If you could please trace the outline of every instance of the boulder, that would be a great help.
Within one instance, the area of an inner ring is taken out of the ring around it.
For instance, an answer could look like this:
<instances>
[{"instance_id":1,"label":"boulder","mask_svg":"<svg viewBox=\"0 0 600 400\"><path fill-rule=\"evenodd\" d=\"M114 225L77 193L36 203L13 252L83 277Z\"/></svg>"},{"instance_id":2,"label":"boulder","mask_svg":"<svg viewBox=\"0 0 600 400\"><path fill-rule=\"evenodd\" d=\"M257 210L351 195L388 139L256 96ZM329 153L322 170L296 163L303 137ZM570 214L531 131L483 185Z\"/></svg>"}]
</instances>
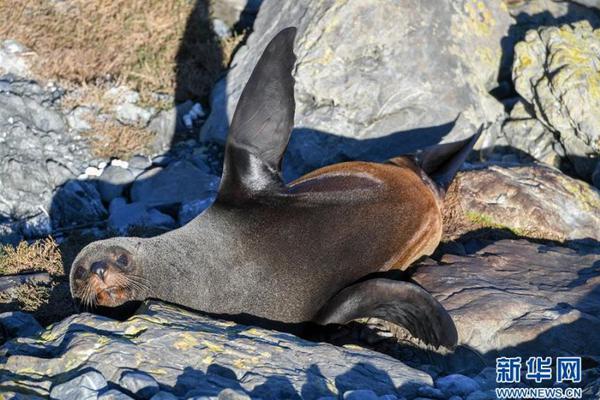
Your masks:
<instances>
[{"instance_id":1,"label":"boulder","mask_svg":"<svg viewBox=\"0 0 600 400\"><path fill-rule=\"evenodd\" d=\"M456 2L436 0L336 2L332 0L316 3L306 0L293 2L283 7L277 0L266 0L262 4L251 35L246 44L236 54L226 78L217 83L211 98L211 114L202 128L201 138L224 141L232 115L244 85L268 41L281 29L290 26L298 27L295 49L297 60L295 70L296 126L284 166L285 175L288 179L325 164L355 158L390 157L436 142L446 134L449 142L472 135L481 124L495 121L503 115L503 107L487 93L496 83L502 52L500 42L512 21L501 2L464 0ZM406 133L411 135L393 135L396 140L377 146L379 139L395 133Z\"/></svg>"},{"instance_id":2,"label":"boulder","mask_svg":"<svg viewBox=\"0 0 600 400\"><path fill-rule=\"evenodd\" d=\"M528 32L524 41L518 43L515 49L515 59L513 67L513 78L516 90L522 98L522 103L515 107L503 131L509 146L529 154L538 159L556 166L561 163L555 158L566 161L579 176L589 181L592 177L600 152L600 53L598 49L600 45L600 31L593 29L587 20L557 27L542 27Z\"/></svg>"},{"instance_id":3,"label":"boulder","mask_svg":"<svg viewBox=\"0 0 600 400\"><path fill-rule=\"evenodd\" d=\"M107 211L102 203L101 198L93 182L76 180L71 180L57 190L53 198L50 214L54 228L63 227L85 225L90 224L104 220L107 216Z\"/></svg>"},{"instance_id":4,"label":"boulder","mask_svg":"<svg viewBox=\"0 0 600 400\"><path fill-rule=\"evenodd\" d=\"M127 234L130 228L136 227L172 229L175 228L176 224L173 218L153 208L149 208L146 204L138 202L131 203L127 203L126 198L118 197L111 201L109 208L110 215L108 221L108 227L116 232L120 234Z\"/></svg>"},{"instance_id":5,"label":"boulder","mask_svg":"<svg viewBox=\"0 0 600 400\"><path fill-rule=\"evenodd\" d=\"M439 264L428 262L416 268L412 278L435 296L452 315L459 333L459 343L481 353L492 361L497 355L523 357L539 355L552 356L570 354L598 356L600 352L600 336L591 334L600 330L600 247L597 243L589 247L583 245L577 249L530 242L526 240L501 240L491 243L473 240L465 246L470 250L470 254L463 256L447 254L442 257Z\"/></svg>"},{"instance_id":6,"label":"boulder","mask_svg":"<svg viewBox=\"0 0 600 400\"><path fill-rule=\"evenodd\" d=\"M346 348L303 340L293 335L212 319L157 302L149 302L143 311L122 322L86 313L74 315L54 325L36 338L22 338L18 341L9 341L0 350L9 357L0 359L0 392L7 390L46 396L51 386L53 393L67 383L79 379L87 371L92 371L96 380L86 389L95 390L104 385L103 379L119 390L124 372L133 370L145 376L151 376L160 386L161 390L182 398L194 396L217 396L225 389L234 389L257 399L337 397L348 391L369 390L379 395L414 396L417 387L433 384L430 376L386 355L352 346ZM155 394L159 398L170 398L165 395ZM133 386L127 385L128 390L133 390Z\"/></svg>"},{"instance_id":7,"label":"boulder","mask_svg":"<svg viewBox=\"0 0 600 400\"><path fill-rule=\"evenodd\" d=\"M134 174L130 171L128 169L113 165L110 165L104 169L101 174L98 181L98 190L103 201L109 202L115 198L121 196L126 187L134 181Z\"/></svg>"},{"instance_id":8,"label":"boulder","mask_svg":"<svg viewBox=\"0 0 600 400\"><path fill-rule=\"evenodd\" d=\"M139 202L145 204L150 207L167 207L195 200L202 199L213 196L218 189L219 181L218 177L211 175L200 169L190 162L186 161L177 161L170 164L165 168L157 167L148 170L137 177L131 189L131 198L133 202Z\"/></svg>"},{"instance_id":9,"label":"boulder","mask_svg":"<svg viewBox=\"0 0 600 400\"><path fill-rule=\"evenodd\" d=\"M72 136L67 132L64 118L54 104L60 96L60 91L48 92L35 83L14 78L4 77L0 81L6 84L6 91L0 91L0 189L0 220L3 217L15 220L30 218L49 211L56 188L79 176L92 158L87 144L80 138Z\"/></svg>"},{"instance_id":10,"label":"boulder","mask_svg":"<svg viewBox=\"0 0 600 400\"><path fill-rule=\"evenodd\" d=\"M586 183L568 176L555 169L540 165L514 165L510 166L490 165L459 172L446 198L445 223L445 237L452 240L479 228L507 230L519 236L562 241L588 239L600 241L600 191Z\"/></svg>"}]
</instances>

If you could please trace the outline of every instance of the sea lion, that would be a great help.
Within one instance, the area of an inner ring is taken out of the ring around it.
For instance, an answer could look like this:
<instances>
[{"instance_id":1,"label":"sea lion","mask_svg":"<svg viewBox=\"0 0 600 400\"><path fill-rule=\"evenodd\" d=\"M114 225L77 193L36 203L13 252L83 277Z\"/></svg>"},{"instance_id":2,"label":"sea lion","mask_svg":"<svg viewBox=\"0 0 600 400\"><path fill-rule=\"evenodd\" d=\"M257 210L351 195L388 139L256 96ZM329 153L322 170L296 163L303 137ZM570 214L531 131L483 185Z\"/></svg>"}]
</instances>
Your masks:
<instances>
[{"instance_id":1,"label":"sea lion","mask_svg":"<svg viewBox=\"0 0 600 400\"><path fill-rule=\"evenodd\" d=\"M294 107L292 68L295 62L293 48L295 28L288 28L276 35L264 51L240 97L232 122L226 146L223 174L216 203L183 227L153 238L120 237L91 243L75 258L70 275L72 296L90 305L116 307L128 301L155 298L213 314L226 315L248 315L267 320L293 324L311 321L321 324L340 323L363 317L378 317L404 326L415 336L434 346L454 347L458 333L450 316L432 296L415 284L387 279L364 279L368 274L393 268L404 268L421 256L432 252L439 243L441 234L441 209L444 190L471 149L476 138L427 150L414 157L399 157L386 164L351 162L329 166L315 171L287 185L282 181L280 167L293 125Z\"/></svg>"}]
</instances>

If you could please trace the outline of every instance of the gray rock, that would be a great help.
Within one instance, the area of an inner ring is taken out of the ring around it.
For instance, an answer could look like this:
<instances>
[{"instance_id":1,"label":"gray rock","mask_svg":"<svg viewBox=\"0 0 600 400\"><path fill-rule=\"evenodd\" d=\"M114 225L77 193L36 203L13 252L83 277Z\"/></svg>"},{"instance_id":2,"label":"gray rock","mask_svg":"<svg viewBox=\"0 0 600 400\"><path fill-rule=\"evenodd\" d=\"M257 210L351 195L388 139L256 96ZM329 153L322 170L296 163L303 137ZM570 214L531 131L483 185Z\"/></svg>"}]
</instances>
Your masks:
<instances>
[{"instance_id":1,"label":"gray rock","mask_svg":"<svg viewBox=\"0 0 600 400\"><path fill-rule=\"evenodd\" d=\"M298 397L309 380L311 385L321 387L321 393L315 392L312 398L335 395L349 391L367 389L380 395L393 394L413 397L418 386L433 384L429 376L389 356L356 347L349 348L337 347L329 344L309 342L290 334L241 325L231 322L213 319L158 302L150 302L140 313L122 322L89 313L73 315L54 325L37 339L26 338L6 343L1 351L12 356L0 359L0 392L7 388L17 392L27 390L40 396L48 395L43 385L60 377L90 368L96 369L111 382L118 382L124 366L152 376L161 386L169 389L175 396L182 397L191 391L203 388L213 397L226 388L243 391L252 397L265 399ZM26 375L21 373L25 368L29 371ZM103 385L94 385L94 390Z\"/></svg>"},{"instance_id":2,"label":"gray rock","mask_svg":"<svg viewBox=\"0 0 600 400\"><path fill-rule=\"evenodd\" d=\"M459 374L453 374L437 379L435 382L436 387L442 391L446 397L457 396L465 396L480 389L479 384L473 379L463 375Z\"/></svg>"},{"instance_id":3,"label":"gray rock","mask_svg":"<svg viewBox=\"0 0 600 400\"><path fill-rule=\"evenodd\" d=\"M23 238L17 227L15 223L0 223L0 245L5 244L9 244L14 246L18 244Z\"/></svg>"},{"instance_id":4,"label":"gray rock","mask_svg":"<svg viewBox=\"0 0 600 400\"><path fill-rule=\"evenodd\" d=\"M297 26L295 79L296 117L294 130L284 165L285 177L289 179L327 163L355 158L384 157L398 155L435 142L444 134L453 131L444 139L450 141L472 135L481 124L497 120L503 116L502 106L486 92L495 85L502 52L499 40L507 34L511 19L499 2L484 0L476 4L471 1L372 1L338 4L331 0L316 4L308 0L297 1L284 8L277 0L265 0L262 5L252 33L245 44L235 55L232 68L225 79L216 84L211 97L211 115L202 127L201 138L224 141L233 112L245 83L268 41L283 27ZM399 132L419 137L410 140L399 134L382 142L375 140L365 142L360 139L378 139ZM368 15L368 23L355 24L355 20L363 20Z\"/></svg>"},{"instance_id":5,"label":"gray rock","mask_svg":"<svg viewBox=\"0 0 600 400\"><path fill-rule=\"evenodd\" d=\"M251 27L254 20L258 12L262 2L262 0L224 0L217 2L211 7L212 16L213 15L225 21L225 23L230 26L238 25L242 29Z\"/></svg>"},{"instance_id":6,"label":"gray rock","mask_svg":"<svg viewBox=\"0 0 600 400\"><path fill-rule=\"evenodd\" d=\"M600 241L600 191L584 182L569 177L555 169L539 165L505 167L491 165L461 172L457 177L447 197L446 206L446 214L455 216L446 220L445 231L448 238L455 239L475 229L483 228L506 229L520 236L563 241L589 239Z\"/></svg>"},{"instance_id":7,"label":"gray rock","mask_svg":"<svg viewBox=\"0 0 600 400\"><path fill-rule=\"evenodd\" d=\"M82 139L69 136L66 131L63 117L54 105L58 91L51 93L44 90L37 84L21 80L0 80L9 86L8 92L0 92L0 188L0 218L5 217L16 220L37 216L42 210L49 211L55 189L70 179L74 179L82 173L91 158L87 145Z\"/></svg>"},{"instance_id":8,"label":"gray rock","mask_svg":"<svg viewBox=\"0 0 600 400\"><path fill-rule=\"evenodd\" d=\"M30 76L30 71L29 64L23 53L28 52L28 49L14 40L9 39L4 41L0 47L0 74L13 74L24 77Z\"/></svg>"},{"instance_id":9,"label":"gray rock","mask_svg":"<svg viewBox=\"0 0 600 400\"><path fill-rule=\"evenodd\" d=\"M128 185L134 181L134 174L127 169L112 165L110 165L104 169L98 180L98 190L103 201L109 202L115 198L121 196Z\"/></svg>"},{"instance_id":10,"label":"gray rock","mask_svg":"<svg viewBox=\"0 0 600 400\"><path fill-rule=\"evenodd\" d=\"M229 389L225 389L220 392L218 396L218 400L251 400L251 397L246 394L245 393L238 390Z\"/></svg>"},{"instance_id":11,"label":"gray rock","mask_svg":"<svg viewBox=\"0 0 600 400\"><path fill-rule=\"evenodd\" d=\"M419 396L426 397L434 399L443 399L446 397L445 395L440 389L429 386L423 386L419 388L418 387L417 393Z\"/></svg>"},{"instance_id":12,"label":"gray rock","mask_svg":"<svg viewBox=\"0 0 600 400\"><path fill-rule=\"evenodd\" d=\"M178 398L174 395L170 393L162 391L160 391L151 398L150 400L178 400Z\"/></svg>"},{"instance_id":13,"label":"gray rock","mask_svg":"<svg viewBox=\"0 0 600 400\"><path fill-rule=\"evenodd\" d=\"M86 181L71 180L58 190L54 196L50 212L53 226L56 227L61 227L95 222L103 220L107 217L107 212L101 200L100 195L93 183Z\"/></svg>"},{"instance_id":14,"label":"gray rock","mask_svg":"<svg viewBox=\"0 0 600 400\"><path fill-rule=\"evenodd\" d=\"M141 202L152 207L166 207L209 197L213 195L218 190L219 178L204 172L191 163L186 161L179 161L170 164L164 169L159 167L151 169L138 176L131 189L131 197L134 202Z\"/></svg>"},{"instance_id":15,"label":"gray rock","mask_svg":"<svg viewBox=\"0 0 600 400\"><path fill-rule=\"evenodd\" d=\"M597 295L597 283L600 278L600 271L596 267L600 262L597 242L589 247L576 241L577 249L534 243L524 240L500 240L490 244L480 240L467 243L469 256L444 255L439 264L426 262L417 268L411 278L435 296L450 313L457 327L460 343L484 355L492 362L497 355L526 357L540 354L551 355L569 354L600 355L600 337L587 334L600 329L600 299Z\"/></svg>"},{"instance_id":16,"label":"gray rock","mask_svg":"<svg viewBox=\"0 0 600 400\"><path fill-rule=\"evenodd\" d=\"M482 390L488 390L493 389L497 387L496 378L496 371L495 367L486 367L474 378L480 386Z\"/></svg>"},{"instance_id":17,"label":"gray rock","mask_svg":"<svg viewBox=\"0 0 600 400\"><path fill-rule=\"evenodd\" d=\"M113 111L118 121L124 124L129 125L146 126L152 117L155 112L153 109L146 109L134 104L130 103L117 104L119 105L114 106Z\"/></svg>"},{"instance_id":18,"label":"gray rock","mask_svg":"<svg viewBox=\"0 0 600 400\"><path fill-rule=\"evenodd\" d=\"M26 337L37 335L43 328L31 314L16 311L18 312L5 312L0 314L0 328L3 332L5 338Z\"/></svg>"},{"instance_id":19,"label":"gray rock","mask_svg":"<svg viewBox=\"0 0 600 400\"><path fill-rule=\"evenodd\" d=\"M598 34L586 20L560 27L544 27L528 32L524 41L518 43L515 49L515 61L513 67L513 78L517 92L521 95L529 108L529 114L542 124L546 131L545 136L552 136L562 148L558 155L567 159L579 175L589 181L598 161L597 157L600 153L600 98L597 94L600 87L597 70L600 57L597 50L600 45ZM518 137L518 130L506 131L507 138L512 144L513 138ZM514 146L518 146L519 142L515 139ZM551 139L545 141L554 145Z\"/></svg>"},{"instance_id":20,"label":"gray rock","mask_svg":"<svg viewBox=\"0 0 600 400\"><path fill-rule=\"evenodd\" d=\"M597 165L595 170L593 174L592 175L592 183L596 188L600 189L600 161Z\"/></svg>"},{"instance_id":21,"label":"gray rock","mask_svg":"<svg viewBox=\"0 0 600 400\"><path fill-rule=\"evenodd\" d=\"M376 393L371 390L364 389L362 390L358 390L348 391L344 393L343 398L345 400L378 400L378 397Z\"/></svg>"},{"instance_id":22,"label":"gray rock","mask_svg":"<svg viewBox=\"0 0 600 400\"><path fill-rule=\"evenodd\" d=\"M126 234L131 227L156 227L160 228L171 229L175 227L175 221L169 215L164 214L157 210L149 207L143 203L126 203L126 198L118 197L111 202L109 209L110 215L108 221L109 228L121 234Z\"/></svg>"},{"instance_id":23,"label":"gray rock","mask_svg":"<svg viewBox=\"0 0 600 400\"><path fill-rule=\"evenodd\" d=\"M141 155L136 155L129 159L129 167L134 170L144 170L148 168L152 165L152 160L150 160L147 156Z\"/></svg>"},{"instance_id":24,"label":"gray rock","mask_svg":"<svg viewBox=\"0 0 600 400\"><path fill-rule=\"evenodd\" d=\"M78 106L69 112L66 116L70 128L74 130L79 132L83 132L91 130L92 128L91 122L94 117L95 119L94 111L90 107L82 106Z\"/></svg>"},{"instance_id":25,"label":"gray rock","mask_svg":"<svg viewBox=\"0 0 600 400\"><path fill-rule=\"evenodd\" d=\"M98 396L98 400L134 400L133 398L123 393L116 389L111 389L107 391Z\"/></svg>"},{"instance_id":26,"label":"gray rock","mask_svg":"<svg viewBox=\"0 0 600 400\"><path fill-rule=\"evenodd\" d=\"M193 101L187 101L177 105L169 110L159 112L149 123L148 128L151 131L156 135L151 146L154 151L165 151L171 147L175 134L185 132L188 130L183 121L183 116L187 114L191 110L194 105Z\"/></svg>"},{"instance_id":27,"label":"gray rock","mask_svg":"<svg viewBox=\"0 0 600 400\"><path fill-rule=\"evenodd\" d=\"M51 399L62 400L96 400L98 396L98 392L106 387L107 381L101 373L95 370L91 370L64 383L53 386L49 395Z\"/></svg>"},{"instance_id":28,"label":"gray rock","mask_svg":"<svg viewBox=\"0 0 600 400\"><path fill-rule=\"evenodd\" d=\"M212 205L215 200L215 195L203 199L197 200L182 204L178 216L178 220L180 227L186 224Z\"/></svg>"},{"instance_id":29,"label":"gray rock","mask_svg":"<svg viewBox=\"0 0 600 400\"><path fill-rule=\"evenodd\" d=\"M149 374L137 371L126 371L120 376L119 385L135 395L137 397L144 399L148 399L158 393L160 389L158 384L155 379L151 376Z\"/></svg>"},{"instance_id":30,"label":"gray rock","mask_svg":"<svg viewBox=\"0 0 600 400\"><path fill-rule=\"evenodd\" d=\"M229 26L222 20L217 18L215 18L211 20L211 21L214 33L221 39L225 39L231 36L231 30Z\"/></svg>"}]
</instances>

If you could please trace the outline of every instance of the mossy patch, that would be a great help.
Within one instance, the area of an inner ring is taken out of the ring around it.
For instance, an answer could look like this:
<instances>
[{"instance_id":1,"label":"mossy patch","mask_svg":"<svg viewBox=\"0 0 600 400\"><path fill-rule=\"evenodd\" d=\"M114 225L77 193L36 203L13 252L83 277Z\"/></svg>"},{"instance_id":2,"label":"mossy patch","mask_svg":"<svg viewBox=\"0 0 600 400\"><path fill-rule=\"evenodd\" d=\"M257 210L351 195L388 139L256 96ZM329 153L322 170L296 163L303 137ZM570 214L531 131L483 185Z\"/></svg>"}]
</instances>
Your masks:
<instances>
[{"instance_id":1,"label":"mossy patch","mask_svg":"<svg viewBox=\"0 0 600 400\"><path fill-rule=\"evenodd\" d=\"M466 214L467 219L471 222L482 227L496 229L505 230L509 231L515 235L521 237L528 237L529 233L525 230L520 228L508 226L497 222L490 216L472 211L468 211Z\"/></svg>"}]
</instances>

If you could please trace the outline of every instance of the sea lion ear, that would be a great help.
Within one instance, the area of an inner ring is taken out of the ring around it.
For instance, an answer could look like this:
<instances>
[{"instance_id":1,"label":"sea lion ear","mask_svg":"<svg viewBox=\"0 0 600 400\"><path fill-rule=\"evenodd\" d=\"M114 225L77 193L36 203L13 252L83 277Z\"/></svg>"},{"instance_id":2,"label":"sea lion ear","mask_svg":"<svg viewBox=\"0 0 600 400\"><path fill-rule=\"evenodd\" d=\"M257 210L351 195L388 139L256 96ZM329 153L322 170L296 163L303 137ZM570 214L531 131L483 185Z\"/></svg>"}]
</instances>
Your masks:
<instances>
[{"instance_id":1,"label":"sea lion ear","mask_svg":"<svg viewBox=\"0 0 600 400\"><path fill-rule=\"evenodd\" d=\"M344 324L356 319L372 317L378 318L392 322L404 327L414 336L420 339L427 344L437 347L441 346L452 348L456 346L458 338L457 331L453 321L442 305L427 292L415 284L387 279L379 278L364 281L350 286L344 289L332 298L320 311L314 321L322 325L331 324Z\"/></svg>"},{"instance_id":2,"label":"sea lion ear","mask_svg":"<svg viewBox=\"0 0 600 400\"><path fill-rule=\"evenodd\" d=\"M288 143L294 120L295 105L294 98L294 80L291 73L296 59L293 50L296 28L286 28L278 33L267 46L252 73L241 95L233 117L226 146L223 173L217 202L242 203L263 194L267 195L280 190L284 187L281 177L281 161Z\"/></svg>"}]
</instances>

